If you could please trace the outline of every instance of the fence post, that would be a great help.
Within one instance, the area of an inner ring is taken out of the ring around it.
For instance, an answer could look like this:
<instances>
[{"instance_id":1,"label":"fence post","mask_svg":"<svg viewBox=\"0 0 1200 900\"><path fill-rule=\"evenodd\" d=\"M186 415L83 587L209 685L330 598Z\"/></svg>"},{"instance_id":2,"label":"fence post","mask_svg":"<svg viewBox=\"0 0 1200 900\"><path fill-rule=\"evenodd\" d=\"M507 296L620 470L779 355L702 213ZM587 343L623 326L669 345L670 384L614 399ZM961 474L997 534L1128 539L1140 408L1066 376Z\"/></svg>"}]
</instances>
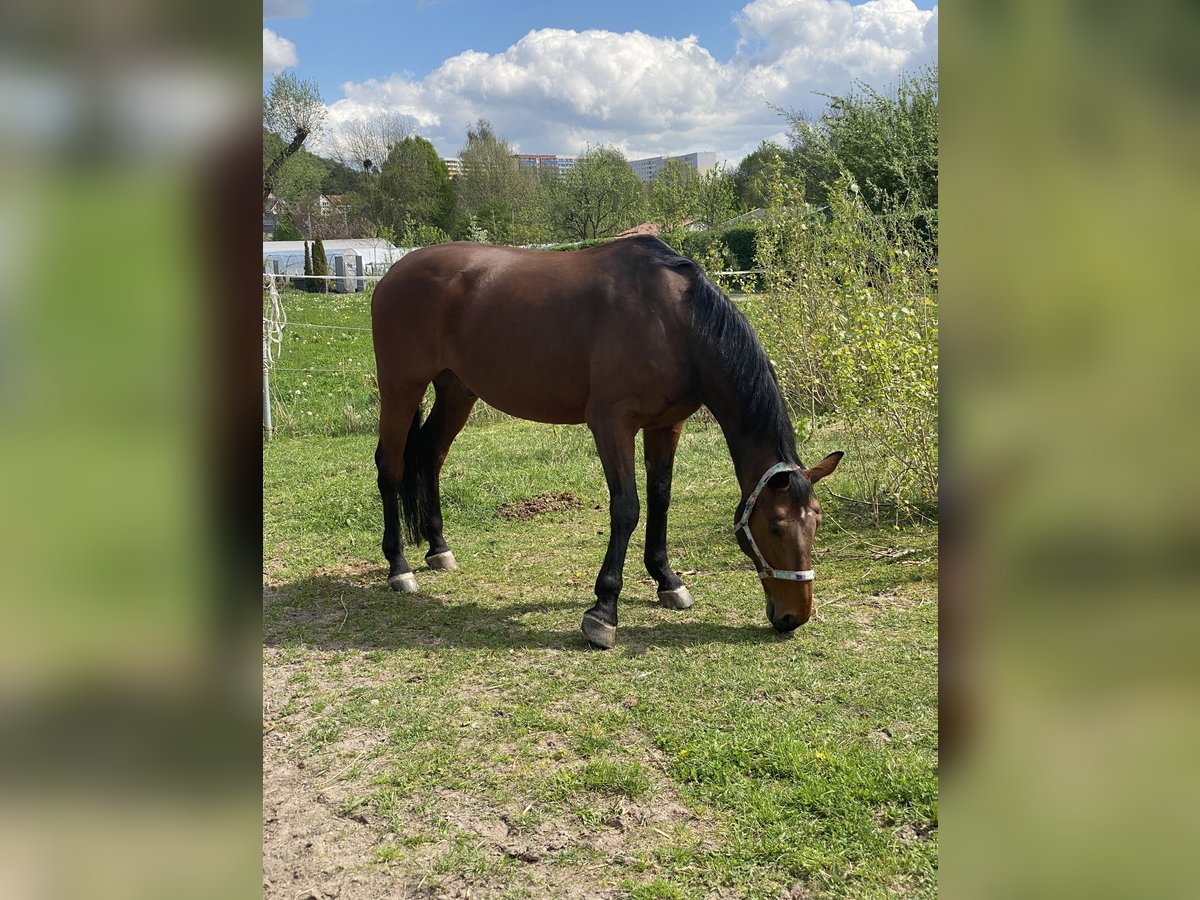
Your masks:
<instances>
[{"instance_id":1,"label":"fence post","mask_svg":"<svg viewBox=\"0 0 1200 900\"><path fill-rule=\"evenodd\" d=\"M269 376L268 338L264 330L263 343L262 378L263 402L263 424L267 440L271 439L273 432L273 426L271 410Z\"/></svg>"}]
</instances>

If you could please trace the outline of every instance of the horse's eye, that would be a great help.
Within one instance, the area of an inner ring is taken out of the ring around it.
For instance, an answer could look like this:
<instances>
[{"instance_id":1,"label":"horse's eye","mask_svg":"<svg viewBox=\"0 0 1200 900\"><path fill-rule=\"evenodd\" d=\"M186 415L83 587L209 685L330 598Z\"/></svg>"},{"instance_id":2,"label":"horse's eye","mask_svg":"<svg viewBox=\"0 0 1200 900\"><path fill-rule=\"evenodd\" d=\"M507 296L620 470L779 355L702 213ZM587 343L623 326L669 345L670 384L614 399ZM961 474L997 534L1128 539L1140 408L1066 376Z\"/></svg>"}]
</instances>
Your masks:
<instances>
[{"instance_id":1,"label":"horse's eye","mask_svg":"<svg viewBox=\"0 0 1200 900\"><path fill-rule=\"evenodd\" d=\"M782 532L781 528L780 523L776 522L770 522L768 526L770 533L775 536L780 536Z\"/></svg>"}]
</instances>

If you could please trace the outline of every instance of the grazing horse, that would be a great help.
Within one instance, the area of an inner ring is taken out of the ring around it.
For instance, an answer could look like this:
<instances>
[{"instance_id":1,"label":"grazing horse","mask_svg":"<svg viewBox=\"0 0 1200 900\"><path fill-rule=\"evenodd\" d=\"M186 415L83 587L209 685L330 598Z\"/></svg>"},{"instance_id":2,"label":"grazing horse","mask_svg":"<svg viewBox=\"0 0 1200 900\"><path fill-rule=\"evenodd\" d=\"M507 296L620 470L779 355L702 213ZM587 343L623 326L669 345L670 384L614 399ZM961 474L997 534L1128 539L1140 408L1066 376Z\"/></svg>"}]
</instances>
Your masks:
<instances>
[{"instance_id":1,"label":"grazing horse","mask_svg":"<svg viewBox=\"0 0 1200 900\"><path fill-rule=\"evenodd\" d=\"M418 585L403 552L399 509L409 542L429 541L426 563L432 568L458 568L443 533L438 477L451 443L463 427L477 398L515 417L554 424L588 424L601 459L610 496L610 534L607 552L595 585L596 603L583 616L582 630L589 641L605 649L613 646L618 622L617 604L628 543L640 516L635 474L635 433L643 429L647 487L646 566L664 606L686 610L694 601L667 561L666 533L674 457L684 421L703 404L709 408L723 430L742 492L734 527L740 547L753 561L765 590L767 618L779 632L791 631L808 620L812 611L812 543L822 512L810 485L833 472L843 453L834 452L809 469L797 457L794 434L769 360L748 321L695 264L655 237L638 236L572 252L541 251L472 243L448 243L417 250L400 259L377 285L372 300L372 327L381 405L376 463L384 516L383 549L393 590L415 591ZM423 422L421 403L430 382L437 398Z\"/></svg>"}]
</instances>

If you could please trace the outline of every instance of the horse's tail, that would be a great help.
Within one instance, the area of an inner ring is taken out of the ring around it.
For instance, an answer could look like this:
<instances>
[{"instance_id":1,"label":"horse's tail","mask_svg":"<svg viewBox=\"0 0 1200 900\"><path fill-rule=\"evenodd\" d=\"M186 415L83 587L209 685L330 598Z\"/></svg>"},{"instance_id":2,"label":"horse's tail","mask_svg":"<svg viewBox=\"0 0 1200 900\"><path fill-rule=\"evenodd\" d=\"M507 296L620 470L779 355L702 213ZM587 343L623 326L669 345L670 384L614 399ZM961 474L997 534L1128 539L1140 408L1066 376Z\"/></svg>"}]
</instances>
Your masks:
<instances>
[{"instance_id":1,"label":"horse's tail","mask_svg":"<svg viewBox=\"0 0 1200 900\"><path fill-rule=\"evenodd\" d=\"M432 493L435 487L434 460L436 445L444 412L436 403L428 418L422 426L422 411L419 406L415 413L405 445L403 475L399 490L402 507L405 538L408 543L415 544L428 539L431 530L430 521L430 512L432 505Z\"/></svg>"}]
</instances>

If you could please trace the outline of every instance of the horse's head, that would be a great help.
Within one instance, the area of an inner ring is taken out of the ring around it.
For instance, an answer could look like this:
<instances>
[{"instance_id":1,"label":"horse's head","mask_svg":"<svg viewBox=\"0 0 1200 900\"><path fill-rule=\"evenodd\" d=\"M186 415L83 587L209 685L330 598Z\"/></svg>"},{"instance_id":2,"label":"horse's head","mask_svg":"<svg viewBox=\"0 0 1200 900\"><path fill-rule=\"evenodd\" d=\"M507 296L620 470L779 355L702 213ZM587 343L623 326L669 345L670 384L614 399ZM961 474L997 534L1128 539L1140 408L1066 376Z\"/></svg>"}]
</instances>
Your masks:
<instances>
[{"instance_id":1,"label":"horse's head","mask_svg":"<svg viewBox=\"0 0 1200 900\"><path fill-rule=\"evenodd\" d=\"M814 467L805 469L785 464L770 468L741 508L735 532L739 545L755 564L765 592L767 617L776 630L788 633L809 620L813 606L812 550L814 538L821 521L821 506L810 486L834 471L844 454L840 451L829 454Z\"/></svg>"}]
</instances>

